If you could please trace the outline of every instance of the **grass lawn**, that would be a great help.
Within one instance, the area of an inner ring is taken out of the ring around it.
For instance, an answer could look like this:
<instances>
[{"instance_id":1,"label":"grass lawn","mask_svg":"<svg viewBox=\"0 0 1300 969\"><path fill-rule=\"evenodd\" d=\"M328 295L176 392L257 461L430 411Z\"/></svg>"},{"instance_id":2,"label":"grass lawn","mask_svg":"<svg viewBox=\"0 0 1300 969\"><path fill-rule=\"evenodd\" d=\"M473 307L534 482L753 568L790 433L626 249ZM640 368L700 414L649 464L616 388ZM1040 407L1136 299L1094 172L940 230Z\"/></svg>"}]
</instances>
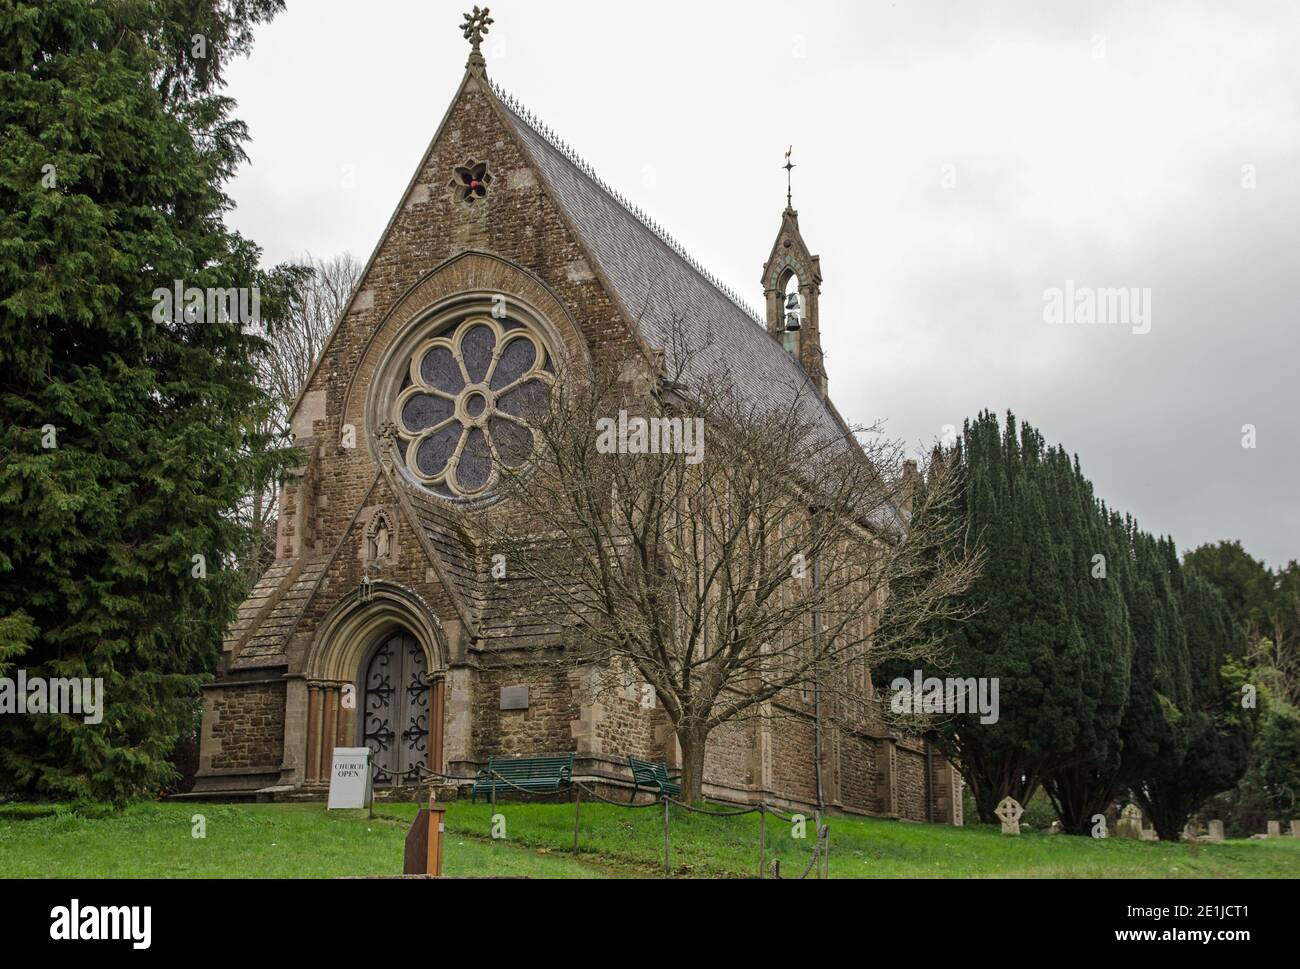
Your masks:
<instances>
[{"instance_id":1,"label":"grass lawn","mask_svg":"<svg viewBox=\"0 0 1300 969\"><path fill-rule=\"evenodd\" d=\"M220 877L309 878L400 873L406 828L417 807L412 804L380 804L372 820L362 812L327 813L320 804L218 805L151 803L101 817L84 817L61 808L0 804L0 877ZM1011 839L983 826L960 829L868 819L831 818L831 876L838 878L939 877L1127 877L1172 878L1300 877L1300 840L1232 841L1214 845L1182 845L1027 834ZM663 818L659 808L630 810L584 802L579 854L572 855L573 805L499 803L508 837L494 841L490 806L455 803L448 807L444 872L449 875L560 878L662 877ZM672 818L672 866L678 877L748 877L757 872L758 817L708 818L674 810ZM787 826L768 818L768 859L781 858L783 875L798 875L807 861L812 842L792 839ZM192 815L206 818L206 838L192 838Z\"/></svg>"}]
</instances>

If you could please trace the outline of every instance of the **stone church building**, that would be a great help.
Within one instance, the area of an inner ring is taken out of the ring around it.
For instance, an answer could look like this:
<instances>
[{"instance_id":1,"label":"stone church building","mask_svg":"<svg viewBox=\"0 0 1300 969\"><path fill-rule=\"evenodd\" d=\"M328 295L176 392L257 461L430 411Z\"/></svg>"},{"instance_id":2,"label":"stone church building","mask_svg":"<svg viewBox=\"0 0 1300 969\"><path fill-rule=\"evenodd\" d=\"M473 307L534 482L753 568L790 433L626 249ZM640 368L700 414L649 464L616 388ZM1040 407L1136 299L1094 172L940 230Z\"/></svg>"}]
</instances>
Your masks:
<instances>
[{"instance_id":1,"label":"stone church building","mask_svg":"<svg viewBox=\"0 0 1300 969\"><path fill-rule=\"evenodd\" d=\"M254 588L227 634L218 676L205 691L197 795L238 796L324 793L334 747L370 746L387 775L414 778L416 764L457 777L470 777L493 756L575 754L575 778L631 787L627 756L680 764L676 740L663 712L637 694L587 697L570 674L537 672L521 662L545 634L510 622L485 556L466 528L474 515L491 513L495 460L526 460L532 441L518 418L529 398L574 365L653 358L674 322L656 294L667 288L690 325L707 329L725 364L756 394L811 383L820 421L847 432L829 399L821 345L820 264L803 240L796 211L787 205L762 274L767 319L757 316L596 175L538 120L491 82L479 46L480 30L466 29L474 46L463 80L291 414L294 439L305 457L283 485L275 561ZM715 799L809 809L817 805L819 776L825 805L847 812L961 824L960 784L956 770L923 743L872 724L828 724L820 733L809 715L726 724L708 739L704 791Z\"/></svg>"}]
</instances>

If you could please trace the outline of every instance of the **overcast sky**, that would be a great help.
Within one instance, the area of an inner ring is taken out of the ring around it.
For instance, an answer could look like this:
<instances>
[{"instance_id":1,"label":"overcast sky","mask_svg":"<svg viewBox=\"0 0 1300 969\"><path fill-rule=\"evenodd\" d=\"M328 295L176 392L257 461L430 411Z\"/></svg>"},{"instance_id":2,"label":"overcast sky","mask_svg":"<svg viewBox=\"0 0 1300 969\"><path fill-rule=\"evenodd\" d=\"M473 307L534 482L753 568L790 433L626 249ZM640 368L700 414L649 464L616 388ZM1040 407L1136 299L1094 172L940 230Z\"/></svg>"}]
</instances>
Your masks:
<instances>
[{"instance_id":1,"label":"overcast sky","mask_svg":"<svg viewBox=\"0 0 1300 969\"><path fill-rule=\"evenodd\" d=\"M762 305L760 274L785 205L784 150L793 143L795 200L805 238L823 262L822 327L832 397L851 422L885 421L890 434L922 448L983 408L1014 412L1078 455L1101 497L1185 548L1232 537L1273 566L1300 556L1300 3L1009 3L717 2L589 3L510 0L490 5L496 22L484 46L489 73L754 306ZM268 262L348 251L368 259L461 78L469 47L457 29L468 3L430 0L289 0L289 12L260 32L251 59L231 67L229 91L252 130L251 161L233 183L233 225L264 247ZM1080 292L1124 287L1150 291L1149 333L1138 316L1116 325L1049 325L1045 295L1069 282ZM1243 447L1244 426L1255 426L1256 448Z\"/></svg>"}]
</instances>

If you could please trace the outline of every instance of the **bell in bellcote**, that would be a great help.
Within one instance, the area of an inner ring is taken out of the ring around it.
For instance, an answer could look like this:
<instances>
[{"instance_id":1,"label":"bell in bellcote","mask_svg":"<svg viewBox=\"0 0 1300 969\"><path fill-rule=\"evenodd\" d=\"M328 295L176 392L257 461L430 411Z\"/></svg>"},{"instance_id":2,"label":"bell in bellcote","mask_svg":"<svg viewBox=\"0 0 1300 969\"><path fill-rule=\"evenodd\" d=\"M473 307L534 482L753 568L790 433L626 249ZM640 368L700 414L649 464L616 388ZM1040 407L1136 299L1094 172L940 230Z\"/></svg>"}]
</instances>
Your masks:
<instances>
[{"instance_id":1,"label":"bell in bellcote","mask_svg":"<svg viewBox=\"0 0 1300 969\"><path fill-rule=\"evenodd\" d=\"M787 296L785 311L785 330L791 332L801 330L800 303L800 299L798 293L792 292Z\"/></svg>"}]
</instances>

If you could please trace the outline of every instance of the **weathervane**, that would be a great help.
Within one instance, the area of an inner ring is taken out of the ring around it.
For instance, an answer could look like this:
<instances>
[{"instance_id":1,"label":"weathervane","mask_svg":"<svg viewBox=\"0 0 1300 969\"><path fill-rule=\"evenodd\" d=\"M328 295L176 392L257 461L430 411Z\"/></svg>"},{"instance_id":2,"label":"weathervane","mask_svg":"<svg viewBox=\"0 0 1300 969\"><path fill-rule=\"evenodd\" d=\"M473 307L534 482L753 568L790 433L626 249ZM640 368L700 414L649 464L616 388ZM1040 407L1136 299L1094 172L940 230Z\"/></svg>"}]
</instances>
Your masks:
<instances>
[{"instance_id":1,"label":"weathervane","mask_svg":"<svg viewBox=\"0 0 1300 969\"><path fill-rule=\"evenodd\" d=\"M787 172L787 203L789 208L792 208L792 171L794 167L798 167L791 161L792 151L792 146L790 146L785 155L786 163L783 167Z\"/></svg>"},{"instance_id":2,"label":"weathervane","mask_svg":"<svg viewBox=\"0 0 1300 969\"><path fill-rule=\"evenodd\" d=\"M465 21L462 25L464 38L471 42L473 53L479 54L482 37L489 32L489 26L495 21L489 15L489 8L485 7L481 9L474 5L473 12L464 14Z\"/></svg>"}]
</instances>

